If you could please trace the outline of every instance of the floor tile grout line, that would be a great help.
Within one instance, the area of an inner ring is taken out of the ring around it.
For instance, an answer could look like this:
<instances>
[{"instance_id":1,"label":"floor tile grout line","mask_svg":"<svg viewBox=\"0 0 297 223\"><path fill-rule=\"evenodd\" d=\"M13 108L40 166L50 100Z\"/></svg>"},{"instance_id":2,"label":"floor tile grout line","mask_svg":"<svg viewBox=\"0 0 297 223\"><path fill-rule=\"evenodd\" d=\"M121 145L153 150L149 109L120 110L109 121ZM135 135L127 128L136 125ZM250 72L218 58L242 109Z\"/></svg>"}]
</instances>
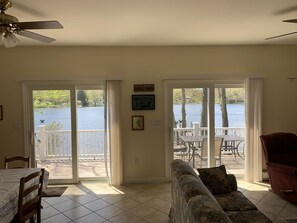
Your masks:
<instances>
[{"instance_id":1,"label":"floor tile grout line","mask_svg":"<svg viewBox=\"0 0 297 223\"><path fill-rule=\"evenodd\" d=\"M283 211L287 208L288 204L287 202L282 209L278 214L274 220L274 221L278 220L278 219L282 212Z\"/></svg>"},{"instance_id":2,"label":"floor tile grout line","mask_svg":"<svg viewBox=\"0 0 297 223\"><path fill-rule=\"evenodd\" d=\"M162 193L170 193L170 186L163 186L163 184L159 184L158 186L147 186L143 185L146 189L140 189L141 186L131 187L123 187L123 190L127 188L130 194L121 199L116 202L109 202L103 198L107 196L102 196L97 193L88 193L88 191L84 191L86 194L75 196L78 197L87 195L92 195L96 199L81 203L78 202L79 207L83 207L90 211L89 213L78 218L74 220L70 219L57 209L56 206L62 203L68 201L63 199L59 202L53 200L48 203L45 198L43 201L48 206L59 212L52 216L44 219L47 219L53 217L60 214L71 222L75 222L79 219L91 214L95 214L101 217L107 222L112 222L110 219L125 213L133 216L139 218L138 222L142 220L148 222L146 219L148 219L147 217L156 213L159 212L165 215L168 215L168 211L165 207L161 209L154 209L156 208L147 204L147 203L154 199L160 199L160 200L170 204L170 200L166 199L168 195L164 197L161 197ZM96 212L104 208L94 211L85 206L90 203L96 201L103 201L109 205L107 206L113 206L119 208L122 212L115 215L108 219ZM257 184L244 184L243 182L241 189L242 192L250 191L253 198L253 191L259 187L263 189L264 194L259 200L255 199L255 203L258 207L259 204L264 205L267 203L267 199L271 199L269 191L267 191L267 185ZM153 212L146 215L134 215L131 211L132 209L140 206L141 205L145 205L153 209ZM115 204L120 202L125 199L128 199L132 201L138 203L128 208L120 208L120 206L116 206ZM282 212L288 208L289 204L285 202L275 215L271 215L272 221L277 221L280 217ZM133 198L133 196L137 197L138 193L140 196L142 193L146 193L150 195L150 199L139 202L139 200ZM65 195L68 200L76 201L72 196L67 196Z\"/></svg>"},{"instance_id":3,"label":"floor tile grout line","mask_svg":"<svg viewBox=\"0 0 297 223\"><path fill-rule=\"evenodd\" d=\"M156 198L157 198L165 202L169 202L164 199L160 198L156 195L157 196L154 196L150 199L143 202L139 202L129 198L135 202L139 203L138 204L126 210L124 210L119 207L118 207L114 204L121 202L119 201L113 204L111 204L110 203L106 201L105 202L109 203L110 205L113 205L122 210L123 212L110 218L110 219L115 217L123 213L127 213L136 217L143 219L148 216L159 211L165 214L167 214L168 213L164 211L166 210L158 210L146 204L145 203L150 201ZM140 205L145 205L155 210L154 211L154 212L142 218L138 216L132 214L128 212L130 210ZM102 208L98 210L94 211L85 206L85 204L91 203L92 201L89 201L89 202L82 204L79 205L82 206L86 208L91 211L91 212L96 214L107 220L104 216L102 216L96 212L104 208ZM102 198L98 198L95 200L100 200L104 201L105 200L100 199ZM86 215L79 218L74 220L74 221L86 216ZM152 190L150 189L146 190L142 190L143 192L145 191ZM68 197L68 198L73 200L72 197ZM59 203L59 204L63 203L63 202ZM54 206L53 208L54 208L57 210ZM156 187L155 187L153 188L158 188ZM67 216L66 217L69 219ZM81 196L83 196L82 194ZM124 199L126 199L125 197ZM67 201L63 201L65 202ZM69 210L71 210L70 208Z\"/></svg>"}]
</instances>

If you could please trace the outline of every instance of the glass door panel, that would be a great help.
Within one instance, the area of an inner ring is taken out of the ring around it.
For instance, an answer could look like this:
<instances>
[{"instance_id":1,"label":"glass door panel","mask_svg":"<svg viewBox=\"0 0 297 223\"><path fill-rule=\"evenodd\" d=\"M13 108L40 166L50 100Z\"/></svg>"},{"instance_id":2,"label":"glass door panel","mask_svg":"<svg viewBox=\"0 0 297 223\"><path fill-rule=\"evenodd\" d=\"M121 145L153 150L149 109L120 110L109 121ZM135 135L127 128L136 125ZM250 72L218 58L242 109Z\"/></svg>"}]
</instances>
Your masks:
<instances>
[{"instance_id":1,"label":"glass door panel","mask_svg":"<svg viewBox=\"0 0 297 223\"><path fill-rule=\"evenodd\" d=\"M79 178L83 178L106 177L105 164L104 135L105 137L104 122L104 91L99 89L80 88L76 91L77 117L77 125L78 155L78 170Z\"/></svg>"},{"instance_id":2,"label":"glass door panel","mask_svg":"<svg viewBox=\"0 0 297 223\"><path fill-rule=\"evenodd\" d=\"M174 159L182 159L190 163L194 167L208 167L208 152L207 148L208 142L207 143L208 135L208 96L209 88L173 88L172 95L173 93L173 132L174 138L173 143Z\"/></svg>"},{"instance_id":3,"label":"glass door panel","mask_svg":"<svg viewBox=\"0 0 297 223\"><path fill-rule=\"evenodd\" d=\"M245 101L244 103L245 96L245 92L244 88L236 87L215 87L215 112L216 134L217 137L221 137L224 139L223 142L221 152L222 161L230 173L243 176L245 167L244 154L245 138Z\"/></svg>"},{"instance_id":4,"label":"glass door panel","mask_svg":"<svg viewBox=\"0 0 297 223\"><path fill-rule=\"evenodd\" d=\"M49 179L73 179L72 156L72 138L71 115L71 103L70 90L33 90L33 111L34 117L35 151L35 156L37 167L46 169L49 173Z\"/></svg>"},{"instance_id":5,"label":"glass door panel","mask_svg":"<svg viewBox=\"0 0 297 223\"><path fill-rule=\"evenodd\" d=\"M244 176L244 168L245 122L244 86L237 84L235 86L226 84L222 85L209 84L202 87L192 87L194 84L175 84L170 89L172 100L172 121L169 120L173 127L171 141L170 145L173 145L173 159L182 159L191 164L195 168L203 168L213 166L225 165L228 172L236 175L242 177Z\"/></svg>"}]
</instances>

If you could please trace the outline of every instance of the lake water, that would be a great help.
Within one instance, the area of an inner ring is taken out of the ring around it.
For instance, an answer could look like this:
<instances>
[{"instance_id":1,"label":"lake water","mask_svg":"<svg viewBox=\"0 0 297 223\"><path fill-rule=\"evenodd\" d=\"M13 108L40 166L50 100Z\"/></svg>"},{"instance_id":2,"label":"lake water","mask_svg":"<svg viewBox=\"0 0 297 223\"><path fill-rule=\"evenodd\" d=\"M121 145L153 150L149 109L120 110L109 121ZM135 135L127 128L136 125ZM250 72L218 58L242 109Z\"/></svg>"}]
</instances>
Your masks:
<instances>
[{"instance_id":1,"label":"lake water","mask_svg":"<svg viewBox=\"0 0 297 223\"><path fill-rule=\"evenodd\" d=\"M35 129L37 129L39 125L47 125L54 122L61 124L61 130L67 130L71 129L71 119L70 108L41 108L39 109L35 109L34 112ZM77 127L79 130L92 129L104 129L104 107L85 107L83 108L77 108Z\"/></svg>"},{"instance_id":2,"label":"lake water","mask_svg":"<svg viewBox=\"0 0 297 223\"><path fill-rule=\"evenodd\" d=\"M34 113L35 129L37 129L39 125L45 125L49 124L53 122L60 123L62 130L67 130L71 129L70 108L42 108L38 109L34 109ZM79 130L88 129L104 129L104 107L85 107L83 108L77 108L77 113L78 119L77 124ZM229 127L244 127L244 117L245 111L244 104L228 104L227 106L229 122ZM186 104L187 122L187 127L191 127L193 122L200 122L201 110L201 104ZM217 104L215 107L215 127L221 127L222 125L220 106ZM177 104L179 105L174 105L174 113L176 121L181 120L181 105Z\"/></svg>"},{"instance_id":3,"label":"lake water","mask_svg":"<svg viewBox=\"0 0 297 223\"><path fill-rule=\"evenodd\" d=\"M245 109L245 108L244 104L227 104L228 117L229 123L229 127L244 127ZM195 122L200 122L201 116L201 104L187 104L186 107L186 115L187 127L192 127L192 123ZM221 105L217 104L215 106L215 126L218 127L222 127L222 117L221 113L220 106ZM174 105L174 110L175 120L177 121L182 119L181 106L182 105Z\"/></svg>"}]
</instances>

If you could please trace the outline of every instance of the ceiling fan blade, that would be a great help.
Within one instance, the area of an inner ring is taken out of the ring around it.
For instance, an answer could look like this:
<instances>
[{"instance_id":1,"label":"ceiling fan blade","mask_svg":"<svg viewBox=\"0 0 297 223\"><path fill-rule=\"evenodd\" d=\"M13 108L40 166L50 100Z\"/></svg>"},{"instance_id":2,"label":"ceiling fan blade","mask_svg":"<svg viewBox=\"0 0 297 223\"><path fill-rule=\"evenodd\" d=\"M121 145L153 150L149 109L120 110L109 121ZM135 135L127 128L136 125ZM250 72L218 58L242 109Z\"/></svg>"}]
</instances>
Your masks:
<instances>
[{"instance_id":1,"label":"ceiling fan blade","mask_svg":"<svg viewBox=\"0 0 297 223\"><path fill-rule=\"evenodd\" d=\"M15 24L21 29L61 29L64 27L57 21L54 20L50 21L42 21L24 22L19 22Z\"/></svg>"},{"instance_id":2,"label":"ceiling fan blade","mask_svg":"<svg viewBox=\"0 0 297 223\"><path fill-rule=\"evenodd\" d=\"M296 23L297 23L297 19L291 19L287 20L283 20L283 22Z\"/></svg>"},{"instance_id":3,"label":"ceiling fan blade","mask_svg":"<svg viewBox=\"0 0 297 223\"><path fill-rule=\"evenodd\" d=\"M294 12L295 11L297 11L297 5L292 5L294 6L290 6L279 10L275 12L274 11L274 15L281 15Z\"/></svg>"},{"instance_id":4,"label":"ceiling fan blade","mask_svg":"<svg viewBox=\"0 0 297 223\"><path fill-rule=\"evenodd\" d=\"M294 34L296 34L297 32L296 30L295 32L293 32L285 34L275 36L267 38L264 40L268 40L277 38L286 36Z\"/></svg>"},{"instance_id":5,"label":"ceiling fan blade","mask_svg":"<svg viewBox=\"0 0 297 223\"><path fill-rule=\"evenodd\" d=\"M32 32L25 30L21 30L17 31L17 34L25 37L26 37L39 41L46 43L51 43L55 41L55 39L48 37Z\"/></svg>"}]
</instances>

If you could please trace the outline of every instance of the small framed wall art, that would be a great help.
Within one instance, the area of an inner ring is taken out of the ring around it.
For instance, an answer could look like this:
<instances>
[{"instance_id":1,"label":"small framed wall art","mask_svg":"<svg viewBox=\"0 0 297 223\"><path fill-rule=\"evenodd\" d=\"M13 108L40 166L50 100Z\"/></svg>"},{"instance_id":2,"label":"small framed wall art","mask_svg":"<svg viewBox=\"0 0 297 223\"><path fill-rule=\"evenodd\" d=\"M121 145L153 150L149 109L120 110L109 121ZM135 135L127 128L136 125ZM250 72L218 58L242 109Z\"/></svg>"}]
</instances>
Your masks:
<instances>
[{"instance_id":1,"label":"small framed wall art","mask_svg":"<svg viewBox=\"0 0 297 223\"><path fill-rule=\"evenodd\" d=\"M132 110L155 110L155 95L151 94L145 94L141 95L132 95Z\"/></svg>"},{"instance_id":2,"label":"small framed wall art","mask_svg":"<svg viewBox=\"0 0 297 223\"><path fill-rule=\"evenodd\" d=\"M132 116L132 130L144 130L144 116Z\"/></svg>"}]
</instances>

